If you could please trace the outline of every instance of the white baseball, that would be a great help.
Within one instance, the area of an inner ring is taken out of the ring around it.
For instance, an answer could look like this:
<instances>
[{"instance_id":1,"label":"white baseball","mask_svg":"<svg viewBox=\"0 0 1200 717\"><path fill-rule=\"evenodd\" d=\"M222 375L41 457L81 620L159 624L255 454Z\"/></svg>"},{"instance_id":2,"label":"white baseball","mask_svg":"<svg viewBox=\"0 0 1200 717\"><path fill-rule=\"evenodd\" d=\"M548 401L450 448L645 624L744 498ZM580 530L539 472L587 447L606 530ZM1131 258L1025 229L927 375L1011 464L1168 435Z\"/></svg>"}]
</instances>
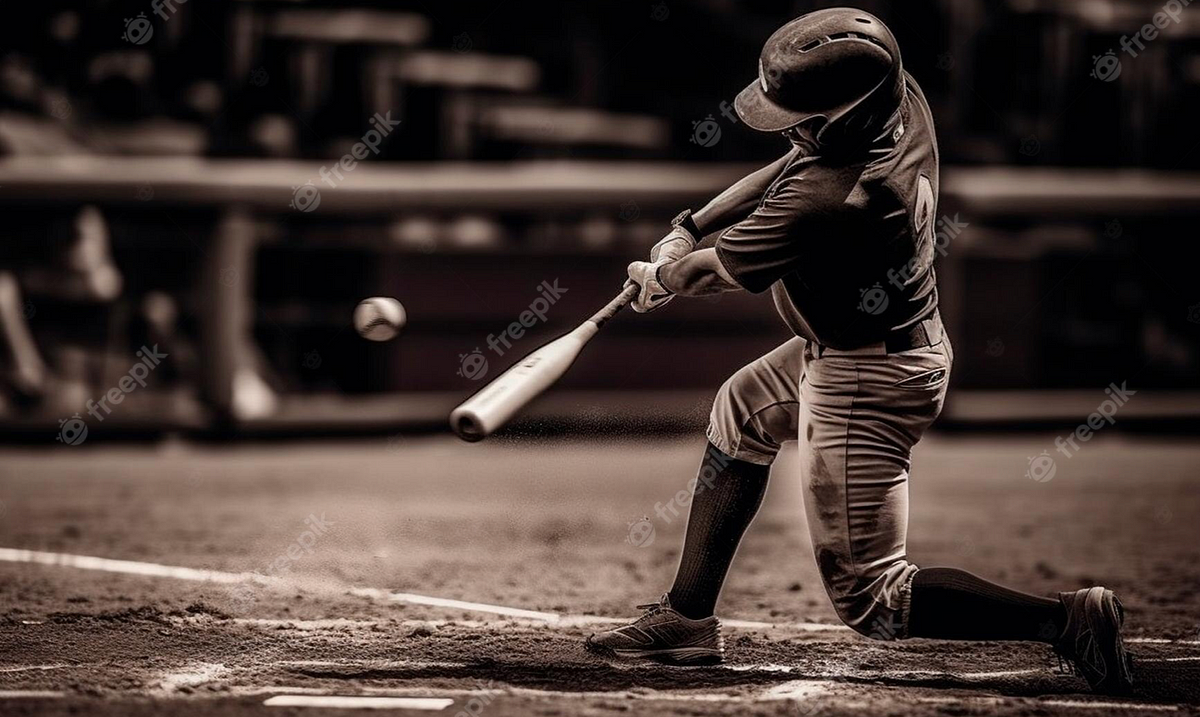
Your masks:
<instances>
[{"instance_id":1,"label":"white baseball","mask_svg":"<svg viewBox=\"0 0 1200 717\"><path fill-rule=\"evenodd\" d=\"M360 302L354 310L353 320L356 331L364 338L374 341L388 341L397 335L406 324L406 311L400 302L390 297L371 297Z\"/></svg>"}]
</instances>

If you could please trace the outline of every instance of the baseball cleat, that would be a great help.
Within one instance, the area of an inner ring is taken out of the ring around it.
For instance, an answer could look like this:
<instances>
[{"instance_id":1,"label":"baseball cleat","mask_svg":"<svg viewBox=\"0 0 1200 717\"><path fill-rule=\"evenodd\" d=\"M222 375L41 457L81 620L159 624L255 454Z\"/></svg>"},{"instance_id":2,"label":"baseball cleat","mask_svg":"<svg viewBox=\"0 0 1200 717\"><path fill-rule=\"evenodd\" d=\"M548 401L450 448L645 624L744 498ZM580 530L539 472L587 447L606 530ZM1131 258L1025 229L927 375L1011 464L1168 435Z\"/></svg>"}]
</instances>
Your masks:
<instances>
[{"instance_id":1,"label":"baseball cleat","mask_svg":"<svg viewBox=\"0 0 1200 717\"><path fill-rule=\"evenodd\" d=\"M697 620L689 619L670 607L668 595L664 594L658 603L636 606L646 612L634 622L588 637L585 647L591 653L610 658L642 658L671 664L688 665L717 664L723 661L723 639L720 632L720 621L714 616Z\"/></svg>"},{"instance_id":2,"label":"baseball cleat","mask_svg":"<svg viewBox=\"0 0 1200 717\"><path fill-rule=\"evenodd\" d=\"M1078 674L1084 677L1094 691L1109 694L1129 694L1133 683L1130 658L1125 651L1120 633L1124 617L1123 605L1112 591L1099 586L1072 592L1061 592L1059 598L1067 612L1067 623L1062 635L1054 645L1055 653Z\"/></svg>"}]
</instances>

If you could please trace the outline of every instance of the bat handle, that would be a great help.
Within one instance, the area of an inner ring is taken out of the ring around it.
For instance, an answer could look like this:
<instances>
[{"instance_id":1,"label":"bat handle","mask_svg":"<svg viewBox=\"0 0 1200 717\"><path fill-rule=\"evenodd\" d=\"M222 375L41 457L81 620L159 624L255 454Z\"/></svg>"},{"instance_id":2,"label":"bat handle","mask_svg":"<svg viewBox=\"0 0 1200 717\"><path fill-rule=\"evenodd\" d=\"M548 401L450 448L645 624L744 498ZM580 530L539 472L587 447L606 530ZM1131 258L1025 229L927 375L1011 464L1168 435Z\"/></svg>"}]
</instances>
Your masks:
<instances>
[{"instance_id":1,"label":"bat handle","mask_svg":"<svg viewBox=\"0 0 1200 717\"><path fill-rule=\"evenodd\" d=\"M635 284L631 284L621 289L623 290L605 306L595 313L587 322L594 323L597 329L614 316L619 311L634 299L639 291L639 287Z\"/></svg>"}]
</instances>

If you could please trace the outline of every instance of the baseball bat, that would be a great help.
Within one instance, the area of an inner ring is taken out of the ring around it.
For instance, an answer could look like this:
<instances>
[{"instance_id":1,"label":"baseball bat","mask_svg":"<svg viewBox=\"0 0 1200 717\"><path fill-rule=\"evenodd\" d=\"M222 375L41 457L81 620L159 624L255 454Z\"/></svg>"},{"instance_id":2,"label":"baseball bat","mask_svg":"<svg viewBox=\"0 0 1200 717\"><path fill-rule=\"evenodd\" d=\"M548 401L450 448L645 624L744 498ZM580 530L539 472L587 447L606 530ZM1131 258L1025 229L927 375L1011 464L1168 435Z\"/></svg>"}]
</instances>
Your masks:
<instances>
[{"instance_id":1,"label":"baseball bat","mask_svg":"<svg viewBox=\"0 0 1200 717\"><path fill-rule=\"evenodd\" d=\"M604 307L569 333L538 348L493 380L451 412L450 424L455 433L464 440L473 442L481 440L502 427L519 411L558 380L571 366L589 340L594 337L601 327L636 296L639 287L630 284Z\"/></svg>"}]
</instances>

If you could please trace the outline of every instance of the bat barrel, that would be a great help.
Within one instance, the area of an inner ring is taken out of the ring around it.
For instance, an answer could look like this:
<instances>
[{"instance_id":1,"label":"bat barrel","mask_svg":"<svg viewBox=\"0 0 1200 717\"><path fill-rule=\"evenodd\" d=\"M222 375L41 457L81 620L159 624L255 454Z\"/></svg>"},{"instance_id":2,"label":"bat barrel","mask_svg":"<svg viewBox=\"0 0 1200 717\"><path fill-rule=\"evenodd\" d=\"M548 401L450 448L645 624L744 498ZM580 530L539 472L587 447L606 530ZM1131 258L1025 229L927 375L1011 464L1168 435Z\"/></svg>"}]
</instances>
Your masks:
<instances>
[{"instance_id":1,"label":"bat barrel","mask_svg":"<svg viewBox=\"0 0 1200 717\"><path fill-rule=\"evenodd\" d=\"M555 340L536 350L515 364L452 411L449 418L450 427L462 439L471 442L480 441L500 428L530 402L559 379L572 364L582 348L599 330L602 325L633 298L637 290L635 285L626 288L606 306L570 333Z\"/></svg>"},{"instance_id":2,"label":"bat barrel","mask_svg":"<svg viewBox=\"0 0 1200 717\"><path fill-rule=\"evenodd\" d=\"M477 442L483 440L490 432L486 427L482 417L468 407L460 406L453 411L450 416L451 429L462 439L469 442Z\"/></svg>"}]
</instances>

